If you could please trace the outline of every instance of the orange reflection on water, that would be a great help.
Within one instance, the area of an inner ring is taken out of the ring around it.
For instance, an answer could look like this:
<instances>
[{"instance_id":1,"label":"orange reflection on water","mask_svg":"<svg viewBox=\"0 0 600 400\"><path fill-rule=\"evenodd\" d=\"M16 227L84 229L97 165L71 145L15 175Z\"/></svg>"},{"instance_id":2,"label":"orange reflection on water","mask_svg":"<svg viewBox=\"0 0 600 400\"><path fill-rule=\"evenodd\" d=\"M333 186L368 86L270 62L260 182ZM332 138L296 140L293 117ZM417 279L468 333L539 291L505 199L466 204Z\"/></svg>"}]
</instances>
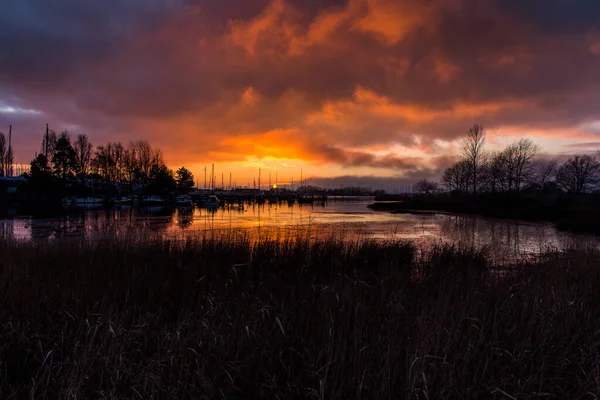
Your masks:
<instances>
[{"instance_id":1,"label":"orange reflection on water","mask_svg":"<svg viewBox=\"0 0 600 400\"><path fill-rule=\"evenodd\" d=\"M281 203L269 204L245 203L242 208L237 205L210 210L195 207L184 209L122 207L106 210L75 210L50 218L35 218L24 216L0 220L0 237L21 240L58 240L67 239L100 240L108 237L127 240L134 239L144 240L153 238L188 239L216 236L249 240L286 240L299 238L349 240L412 240L422 247L437 243L459 243L464 246L485 247L501 262L523 254L535 254L551 249L558 249L576 246L599 246L600 239L589 236L559 232L550 224L484 218L475 216L443 214L421 215L381 213L372 212L367 206L371 199L354 202L330 202L325 205L317 204L305 205Z\"/></svg>"}]
</instances>

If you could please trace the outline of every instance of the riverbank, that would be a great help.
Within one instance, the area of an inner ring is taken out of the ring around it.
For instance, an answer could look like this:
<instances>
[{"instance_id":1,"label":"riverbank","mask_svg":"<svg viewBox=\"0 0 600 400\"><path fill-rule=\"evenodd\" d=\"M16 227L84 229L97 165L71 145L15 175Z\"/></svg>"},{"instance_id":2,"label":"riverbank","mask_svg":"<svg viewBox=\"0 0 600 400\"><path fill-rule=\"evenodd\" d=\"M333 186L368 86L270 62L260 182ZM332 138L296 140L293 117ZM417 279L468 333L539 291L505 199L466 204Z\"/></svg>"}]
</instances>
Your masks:
<instances>
[{"instance_id":1,"label":"riverbank","mask_svg":"<svg viewBox=\"0 0 600 400\"><path fill-rule=\"evenodd\" d=\"M442 212L477 215L486 217L512 219L528 221L544 221L554 223L557 229L575 232L600 234L600 199L595 195L571 196L530 196L524 195L520 197L496 196L483 195L476 199L467 196L459 197L446 195L432 196L405 197L399 201L391 201L377 202L368 206L375 211L398 213L431 213Z\"/></svg>"},{"instance_id":2,"label":"riverbank","mask_svg":"<svg viewBox=\"0 0 600 400\"><path fill-rule=\"evenodd\" d=\"M74 241L27 242L0 241L0 397L59 398L202 398L244 397L249 398L442 398L515 398L539 395L577 398L600 391L597 379L599 351L597 329L600 325L599 270L600 253L589 250L547 254L529 262L498 269L486 253L455 247L435 247L423 252L407 242L396 243L309 241L300 238L252 243L243 236L180 242L157 240L134 241L108 239L93 243Z\"/></svg>"}]
</instances>

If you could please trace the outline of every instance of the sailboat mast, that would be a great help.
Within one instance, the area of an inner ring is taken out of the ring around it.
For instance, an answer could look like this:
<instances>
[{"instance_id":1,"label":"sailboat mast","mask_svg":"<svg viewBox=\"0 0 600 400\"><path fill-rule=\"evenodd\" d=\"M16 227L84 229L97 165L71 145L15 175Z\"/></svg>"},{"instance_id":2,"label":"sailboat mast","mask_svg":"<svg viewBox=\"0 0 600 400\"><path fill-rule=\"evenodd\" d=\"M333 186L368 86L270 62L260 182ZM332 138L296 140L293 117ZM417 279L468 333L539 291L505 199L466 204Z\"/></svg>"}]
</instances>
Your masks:
<instances>
[{"instance_id":1,"label":"sailboat mast","mask_svg":"<svg viewBox=\"0 0 600 400\"><path fill-rule=\"evenodd\" d=\"M12 129L12 125L9 125L8 142L8 146L7 161L6 165L7 169L6 172L6 176L12 176L13 174L13 167L12 163L13 161L13 157L11 145Z\"/></svg>"},{"instance_id":2,"label":"sailboat mast","mask_svg":"<svg viewBox=\"0 0 600 400\"><path fill-rule=\"evenodd\" d=\"M48 155L48 149L49 131L49 126L47 122L46 127L45 144L45 156L47 159Z\"/></svg>"}]
</instances>

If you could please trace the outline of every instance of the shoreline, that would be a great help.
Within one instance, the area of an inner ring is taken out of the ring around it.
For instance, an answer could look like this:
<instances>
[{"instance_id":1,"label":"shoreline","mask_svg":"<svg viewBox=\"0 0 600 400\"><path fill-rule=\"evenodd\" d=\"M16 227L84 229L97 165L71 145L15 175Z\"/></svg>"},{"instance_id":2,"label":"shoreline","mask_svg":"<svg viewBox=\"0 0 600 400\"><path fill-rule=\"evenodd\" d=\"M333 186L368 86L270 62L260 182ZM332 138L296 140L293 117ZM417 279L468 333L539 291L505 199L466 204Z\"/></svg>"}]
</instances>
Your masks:
<instances>
[{"instance_id":1,"label":"shoreline","mask_svg":"<svg viewBox=\"0 0 600 400\"><path fill-rule=\"evenodd\" d=\"M450 214L469 215L490 218L553 224L556 229L568 232L592 234L596 235L600 234L600 210L595 206L574 204L561 207L555 205L542 204L535 201L525 201L521 204L509 201L505 202L496 200L476 202L468 201L460 201L441 199L410 199L402 201L394 201L376 202L368 205L369 209L378 212L388 212L396 214L413 214L417 215Z\"/></svg>"}]
</instances>

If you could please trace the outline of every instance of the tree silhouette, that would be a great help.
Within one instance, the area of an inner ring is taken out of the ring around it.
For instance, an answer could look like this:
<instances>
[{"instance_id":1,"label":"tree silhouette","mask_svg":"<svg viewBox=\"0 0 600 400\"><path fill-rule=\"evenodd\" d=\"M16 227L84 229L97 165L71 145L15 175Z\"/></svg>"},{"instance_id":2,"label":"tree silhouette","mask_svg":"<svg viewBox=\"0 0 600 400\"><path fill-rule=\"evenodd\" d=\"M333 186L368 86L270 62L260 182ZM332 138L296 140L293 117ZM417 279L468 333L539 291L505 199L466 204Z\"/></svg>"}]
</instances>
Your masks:
<instances>
[{"instance_id":1,"label":"tree silhouette","mask_svg":"<svg viewBox=\"0 0 600 400\"><path fill-rule=\"evenodd\" d=\"M46 156L43 154L38 154L36 158L31 161L30 166L30 178L35 181L39 181L46 180L50 179L52 176L51 169L48 163Z\"/></svg>"},{"instance_id":2,"label":"tree silhouette","mask_svg":"<svg viewBox=\"0 0 600 400\"><path fill-rule=\"evenodd\" d=\"M484 154L485 136L484 127L477 124L470 128L464 141L463 153L465 158L470 164L472 176L471 181L474 196L476 195L479 181L479 177L484 161Z\"/></svg>"},{"instance_id":3,"label":"tree silhouette","mask_svg":"<svg viewBox=\"0 0 600 400\"><path fill-rule=\"evenodd\" d=\"M54 131L50 130L48 135L47 142L45 136L42 142L42 147L44 151L48 151L45 155L49 165L51 169L53 165L51 165L55 151L58 138Z\"/></svg>"},{"instance_id":4,"label":"tree silhouette","mask_svg":"<svg viewBox=\"0 0 600 400\"><path fill-rule=\"evenodd\" d=\"M67 131L63 131L57 140L52 160L56 176L64 180L72 174L75 163L75 152L71 144L69 135Z\"/></svg>"},{"instance_id":5,"label":"tree silhouette","mask_svg":"<svg viewBox=\"0 0 600 400\"><path fill-rule=\"evenodd\" d=\"M168 169L164 164L162 165L157 165L153 166L150 172L150 182L147 188L147 192L150 194L154 194L163 196L167 196L171 194L176 188L177 184L174 178L172 170Z\"/></svg>"},{"instance_id":6,"label":"tree silhouette","mask_svg":"<svg viewBox=\"0 0 600 400\"><path fill-rule=\"evenodd\" d=\"M180 167L176 172L176 181L178 190L183 193L187 193L191 190L194 185L194 177L191 171L184 167Z\"/></svg>"},{"instance_id":7,"label":"tree silhouette","mask_svg":"<svg viewBox=\"0 0 600 400\"><path fill-rule=\"evenodd\" d=\"M75 173L81 180L83 182L89 172L92 156L92 145L89 141L88 137L84 134L82 134L77 136L73 147L75 156Z\"/></svg>"},{"instance_id":8,"label":"tree silhouette","mask_svg":"<svg viewBox=\"0 0 600 400\"><path fill-rule=\"evenodd\" d=\"M442 177L443 184L452 192L468 192L472 176L471 169L471 165L469 161L464 159L453 164L448 168L445 171Z\"/></svg>"},{"instance_id":9,"label":"tree silhouette","mask_svg":"<svg viewBox=\"0 0 600 400\"><path fill-rule=\"evenodd\" d=\"M11 146L9 146L6 152L5 158L4 161L4 171L6 176L12 176L14 171L13 170L14 156L13 151Z\"/></svg>"},{"instance_id":10,"label":"tree silhouette","mask_svg":"<svg viewBox=\"0 0 600 400\"><path fill-rule=\"evenodd\" d=\"M0 132L0 176L6 176L5 160L7 153L7 141L5 136L4 133Z\"/></svg>"},{"instance_id":11,"label":"tree silhouette","mask_svg":"<svg viewBox=\"0 0 600 400\"><path fill-rule=\"evenodd\" d=\"M439 188L437 183L426 179L424 179L419 181L414 185L413 189L417 192L422 195L430 195L436 192Z\"/></svg>"},{"instance_id":12,"label":"tree silhouette","mask_svg":"<svg viewBox=\"0 0 600 400\"><path fill-rule=\"evenodd\" d=\"M581 156L574 156L564 163L558 170L556 179L558 184L564 189L571 193L576 194L585 193L592 184L596 183L600 169L600 163L596 158L589 155L585 155Z\"/></svg>"}]
</instances>

